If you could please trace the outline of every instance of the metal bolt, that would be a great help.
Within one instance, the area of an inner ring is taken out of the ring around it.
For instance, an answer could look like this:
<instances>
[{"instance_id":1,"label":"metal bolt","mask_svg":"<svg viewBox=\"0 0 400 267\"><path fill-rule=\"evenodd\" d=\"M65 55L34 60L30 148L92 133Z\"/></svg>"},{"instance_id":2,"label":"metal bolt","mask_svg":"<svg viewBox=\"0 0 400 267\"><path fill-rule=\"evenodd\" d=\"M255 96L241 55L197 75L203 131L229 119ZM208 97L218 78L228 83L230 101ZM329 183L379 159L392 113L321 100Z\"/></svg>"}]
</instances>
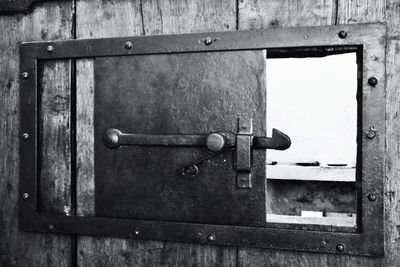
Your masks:
<instances>
[{"instance_id":1,"label":"metal bolt","mask_svg":"<svg viewBox=\"0 0 400 267\"><path fill-rule=\"evenodd\" d=\"M347 32L343 30L338 33L339 38L343 39L347 37Z\"/></svg>"},{"instance_id":2,"label":"metal bolt","mask_svg":"<svg viewBox=\"0 0 400 267\"><path fill-rule=\"evenodd\" d=\"M50 231L54 230L54 225L53 224L49 224L48 228L49 228Z\"/></svg>"},{"instance_id":3,"label":"metal bolt","mask_svg":"<svg viewBox=\"0 0 400 267\"><path fill-rule=\"evenodd\" d=\"M135 236L138 236L139 234L139 230L135 230L134 233Z\"/></svg>"},{"instance_id":4,"label":"metal bolt","mask_svg":"<svg viewBox=\"0 0 400 267\"><path fill-rule=\"evenodd\" d=\"M367 135L366 135L368 139L372 139L376 137L376 130L374 126L370 126L369 130L367 131Z\"/></svg>"},{"instance_id":5,"label":"metal bolt","mask_svg":"<svg viewBox=\"0 0 400 267\"><path fill-rule=\"evenodd\" d=\"M129 41L128 40L125 44L125 48L128 49L132 49L133 47L133 43Z\"/></svg>"},{"instance_id":6,"label":"metal bolt","mask_svg":"<svg viewBox=\"0 0 400 267\"><path fill-rule=\"evenodd\" d=\"M373 87L374 87L378 84L378 80L374 77L370 77L368 80L368 84Z\"/></svg>"},{"instance_id":7,"label":"metal bolt","mask_svg":"<svg viewBox=\"0 0 400 267\"><path fill-rule=\"evenodd\" d=\"M23 72L21 75L22 78L24 79L28 79L29 75L28 72Z\"/></svg>"},{"instance_id":8,"label":"metal bolt","mask_svg":"<svg viewBox=\"0 0 400 267\"><path fill-rule=\"evenodd\" d=\"M54 47L52 45L48 45L46 49L47 52L52 53L54 51Z\"/></svg>"},{"instance_id":9,"label":"metal bolt","mask_svg":"<svg viewBox=\"0 0 400 267\"><path fill-rule=\"evenodd\" d=\"M346 247L342 244L337 244L336 246L336 250L339 252L343 252L345 248Z\"/></svg>"},{"instance_id":10,"label":"metal bolt","mask_svg":"<svg viewBox=\"0 0 400 267\"><path fill-rule=\"evenodd\" d=\"M214 40L210 37L206 37L205 40L205 44L207 45L211 45L213 41Z\"/></svg>"},{"instance_id":11,"label":"metal bolt","mask_svg":"<svg viewBox=\"0 0 400 267\"><path fill-rule=\"evenodd\" d=\"M29 194L25 192L25 193L22 194L22 198L25 200L29 198Z\"/></svg>"},{"instance_id":12,"label":"metal bolt","mask_svg":"<svg viewBox=\"0 0 400 267\"><path fill-rule=\"evenodd\" d=\"M377 200L377 196L374 194L372 193L368 195L368 197L369 201L373 202Z\"/></svg>"},{"instance_id":13,"label":"metal bolt","mask_svg":"<svg viewBox=\"0 0 400 267\"><path fill-rule=\"evenodd\" d=\"M23 133L22 136L23 139L25 140L29 139L29 134L27 133Z\"/></svg>"},{"instance_id":14,"label":"metal bolt","mask_svg":"<svg viewBox=\"0 0 400 267\"><path fill-rule=\"evenodd\" d=\"M211 242L214 241L215 241L216 237L212 234L208 236L207 239L207 240Z\"/></svg>"}]
</instances>

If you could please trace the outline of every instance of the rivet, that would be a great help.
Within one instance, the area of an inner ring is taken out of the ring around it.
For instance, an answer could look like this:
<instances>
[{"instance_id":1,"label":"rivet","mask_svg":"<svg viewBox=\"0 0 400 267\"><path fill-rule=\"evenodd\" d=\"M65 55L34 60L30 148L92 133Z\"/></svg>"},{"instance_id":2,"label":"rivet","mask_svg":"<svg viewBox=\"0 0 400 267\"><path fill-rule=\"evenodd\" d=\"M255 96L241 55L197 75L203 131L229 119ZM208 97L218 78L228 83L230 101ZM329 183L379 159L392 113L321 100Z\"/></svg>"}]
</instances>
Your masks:
<instances>
[{"instance_id":1,"label":"rivet","mask_svg":"<svg viewBox=\"0 0 400 267\"><path fill-rule=\"evenodd\" d=\"M29 139L29 134L27 133L23 133L22 136L23 139L25 140Z\"/></svg>"},{"instance_id":2,"label":"rivet","mask_svg":"<svg viewBox=\"0 0 400 267\"><path fill-rule=\"evenodd\" d=\"M370 77L368 80L368 83L369 85L374 87L378 84L378 80L374 77Z\"/></svg>"},{"instance_id":3,"label":"rivet","mask_svg":"<svg viewBox=\"0 0 400 267\"><path fill-rule=\"evenodd\" d=\"M373 202L377 200L377 196L374 194L372 193L368 195L368 197L369 201Z\"/></svg>"},{"instance_id":4,"label":"rivet","mask_svg":"<svg viewBox=\"0 0 400 267\"><path fill-rule=\"evenodd\" d=\"M54 230L54 225L53 224L49 224L48 228L49 228L50 231Z\"/></svg>"},{"instance_id":5,"label":"rivet","mask_svg":"<svg viewBox=\"0 0 400 267\"><path fill-rule=\"evenodd\" d=\"M306 40L310 39L309 38L309 35L305 35L304 38Z\"/></svg>"},{"instance_id":6,"label":"rivet","mask_svg":"<svg viewBox=\"0 0 400 267\"><path fill-rule=\"evenodd\" d=\"M54 47L52 45L48 45L46 49L46 51L50 53L54 51Z\"/></svg>"},{"instance_id":7,"label":"rivet","mask_svg":"<svg viewBox=\"0 0 400 267\"><path fill-rule=\"evenodd\" d=\"M135 230L134 233L135 236L138 236L139 234L139 230Z\"/></svg>"},{"instance_id":8,"label":"rivet","mask_svg":"<svg viewBox=\"0 0 400 267\"><path fill-rule=\"evenodd\" d=\"M343 39L347 37L347 32L343 30L338 33L339 38Z\"/></svg>"},{"instance_id":9,"label":"rivet","mask_svg":"<svg viewBox=\"0 0 400 267\"><path fill-rule=\"evenodd\" d=\"M346 247L342 244L337 244L336 246L336 250L339 252L343 252L345 248Z\"/></svg>"},{"instance_id":10,"label":"rivet","mask_svg":"<svg viewBox=\"0 0 400 267\"><path fill-rule=\"evenodd\" d=\"M211 37L206 37L204 42L205 42L206 45L208 45L212 44L213 40Z\"/></svg>"},{"instance_id":11,"label":"rivet","mask_svg":"<svg viewBox=\"0 0 400 267\"><path fill-rule=\"evenodd\" d=\"M23 72L21 75L22 78L24 79L28 79L29 75L28 72Z\"/></svg>"},{"instance_id":12,"label":"rivet","mask_svg":"<svg viewBox=\"0 0 400 267\"><path fill-rule=\"evenodd\" d=\"M133 47L133 43L129 41L128 40L125 44L125 48L128 49L132 49Z\"/></svg>"},{"instance_id":13,"label":"rivet","mask_svg":"<svg viewBox=\"0 0 400 267\"><path fill-rule=\"evenodd\" d=\"M368 130L366 135L368 139L374 139L376 136L376 130L374 126L370 126L369 130Z\"/></svg>"},{"instance_id":14,"label":"rivet","mask_svg":"<svg viewBox=\"0 0 400 267\"><path fill-rule=\"evenodd\" d=\"M25 200L29 198L29 194L25 192L25 193L22 194L22 198Z\"/></svg>"},{"instance_id":15,"label":"rivet","mask_svg":"<svg viewBox=\"0 0 400 267\"><path fill-rule=\"evenodd\" d=\"M216 237L212 234L208 236L207 239L207 240L211 242L214 241L215 241Z\"/></svg>"}]
</instances>

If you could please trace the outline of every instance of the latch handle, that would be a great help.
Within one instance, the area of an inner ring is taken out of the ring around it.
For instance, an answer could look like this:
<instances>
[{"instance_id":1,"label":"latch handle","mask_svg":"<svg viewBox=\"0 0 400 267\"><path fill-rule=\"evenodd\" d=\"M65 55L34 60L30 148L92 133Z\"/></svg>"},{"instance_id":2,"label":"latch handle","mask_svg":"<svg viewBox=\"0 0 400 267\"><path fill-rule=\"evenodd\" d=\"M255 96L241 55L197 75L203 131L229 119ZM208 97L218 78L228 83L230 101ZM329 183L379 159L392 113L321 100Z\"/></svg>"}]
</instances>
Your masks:
<instances>
[{"instance_id":1,"label":"latch handle","mask_svg":"<svg viewBox=\"0 0 400 267\"><path fill-rule=\"evenodd\" d=\"M254 137L253 142L253 144L254 148L265 149L284 150L288 149L291 145L291 140L289 136L282 132L274 128L272 130L272 137Z\"/></svg>"}]
</instances>

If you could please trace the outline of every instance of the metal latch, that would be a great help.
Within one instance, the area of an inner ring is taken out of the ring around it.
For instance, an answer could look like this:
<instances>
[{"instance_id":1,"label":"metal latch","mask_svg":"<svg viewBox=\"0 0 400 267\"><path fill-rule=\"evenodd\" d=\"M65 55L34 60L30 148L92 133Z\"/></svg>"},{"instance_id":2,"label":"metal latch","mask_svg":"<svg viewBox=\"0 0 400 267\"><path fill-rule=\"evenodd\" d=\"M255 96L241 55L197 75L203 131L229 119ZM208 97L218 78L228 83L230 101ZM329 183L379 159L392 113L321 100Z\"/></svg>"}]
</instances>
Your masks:
<instances>
[{"instance_id":1,"label":"metal latch","mask_svg":"<svg viewBox=\"0 0 400 267\"><path fill-rule=\"evenodd\" d=\"M197 134L165 135L156 135L140 134L124 133L117 129L109 129L105 131L103 138L105 146L111 149L115 149L121 146L159 146L182 147L207 147L213 154L190 165L182 169L182 175L187 176L195 176L198 172L198 165L205 161L222 153L229 151L236 150L237 187L242 188L251 188L251 176L252 154L252 149L266 149L285 150L289 148L291 144L290 137L276 129L273 129L272 137L267 137L253 136L252 123L252 119L249 120L238 120L238 130L236 135L225 133Z\"/></svg>"}]
</instances>

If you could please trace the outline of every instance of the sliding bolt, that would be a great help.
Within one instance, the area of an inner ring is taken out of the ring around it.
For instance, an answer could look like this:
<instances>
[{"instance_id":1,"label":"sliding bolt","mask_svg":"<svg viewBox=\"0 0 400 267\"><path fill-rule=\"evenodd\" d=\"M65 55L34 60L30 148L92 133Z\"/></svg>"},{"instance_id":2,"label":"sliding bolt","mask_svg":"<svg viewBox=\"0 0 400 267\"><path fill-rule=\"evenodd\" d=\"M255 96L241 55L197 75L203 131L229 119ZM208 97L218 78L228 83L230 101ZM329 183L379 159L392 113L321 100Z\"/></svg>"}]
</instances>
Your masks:
<instances>
[{"instance_id":1,"label":"sliding bolt","mask_svg":"<svg viewBox=\"0 0 400 267\"><path fill-rule=\"evenodd\" d=\"M128 49L132 49L133 47L133 43L129 41L128 40L125 44L125 48Z\"/></svg>"},{"instance_id":2,"label":"sliding bolt","mask_svg":"<svg viewBox=\"0 0 400 267\"><path fill-rule=\"evenodd\" d=\"M347 37L347 32L343 30L338 33L339 38L343 39Z\"/></svg>"},{"instance_id":3,"label":"sliding bolt","mask_svg":"<svg viewBox=\"0 0 400 267\"><path fill-rule=\"evenodd\" d=\"M52 53L54 51L54 47L52 45L48 45L46 49L46 50L48 53Z\"/></svg>"},{"instance_id":4,"label":"sliding bolt","mask_svg":"<svg viewBox=\"0 0 400 267\"><path fill-rule=\"evenodd\" d=\"M342 244L337 244L336 246L336 250L339 252L343 252L345 248L346 247Z\"/></svg>"},{"instance_id":5,"label":"sliding bolt","mask_svg":"<svg viewBox=\"0 0 400 267\"><path fill-rule=\"evenodd\" d=\"M370 77L368 80L368 84L373 87L375 87L377 85L378 81L375 77Z\"/></svg>"}]
</instances>

